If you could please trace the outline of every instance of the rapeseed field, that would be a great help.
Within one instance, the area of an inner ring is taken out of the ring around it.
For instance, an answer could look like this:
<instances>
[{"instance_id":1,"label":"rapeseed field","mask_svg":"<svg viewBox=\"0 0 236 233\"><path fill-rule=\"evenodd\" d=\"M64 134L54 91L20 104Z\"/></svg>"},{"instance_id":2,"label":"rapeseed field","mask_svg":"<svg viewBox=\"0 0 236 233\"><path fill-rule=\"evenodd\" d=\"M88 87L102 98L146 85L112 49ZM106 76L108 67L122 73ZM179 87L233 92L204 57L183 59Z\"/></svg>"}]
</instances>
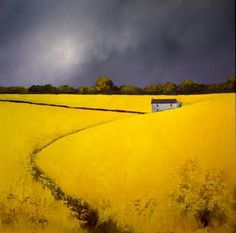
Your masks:
<instances>
[{"instance_id":1,"label":"rapeseed field","mask_svg":"<svg viewBox=\"0 0 236 233\"><path fill-rule=\"evenodd\" d=\"M236 162L235 137L235 94L215 94L211 95L170 96L167 98L176 98L184 104L181 108L155 113L150 112L151 96L121 96L41 95L1 95L0 99L6 99L97 108L118 109L148 112L144 115L113 112L91 111L12 103L0 103L0 120L1 124L0 139L0 173L1 177L0 194L0 215L2 232L84 232L77 220L72 217L67 207L53 198L48 189L31 178L29 158L31 153L57 138L53 143L38 151L35 160L36 164L67 193L86 201L97 211L100 223L114 221L123 232L142 233L235 232L235 195L236 177L235 166ZM157 98L166 98L164 95Z\"/></svg>"},{"instance_id":2,"label":"rapeseed field","mask_svg":"<svg viewBox=\"0 0 236 233\"><path fill-rule=\"evenodd\" d=\"M34 150L41 147L57 137L74 131L74 130L118 119L129 116L129 114L116 113L108 112L108 113L92 111L82 111L78 110L29 105L25 104L4 103L0 103L0 123L1 127L0 134L0 220L0 232L30 232L38 230L40 232L47 226L48 232L74 232L74 228L77 229L78 225L70 215L69 211L62 204L55 201L48 190L41 187L39 183L33 181L31 174L31 168L29 162L30 153Z\"/></svg>"}]
</instances>

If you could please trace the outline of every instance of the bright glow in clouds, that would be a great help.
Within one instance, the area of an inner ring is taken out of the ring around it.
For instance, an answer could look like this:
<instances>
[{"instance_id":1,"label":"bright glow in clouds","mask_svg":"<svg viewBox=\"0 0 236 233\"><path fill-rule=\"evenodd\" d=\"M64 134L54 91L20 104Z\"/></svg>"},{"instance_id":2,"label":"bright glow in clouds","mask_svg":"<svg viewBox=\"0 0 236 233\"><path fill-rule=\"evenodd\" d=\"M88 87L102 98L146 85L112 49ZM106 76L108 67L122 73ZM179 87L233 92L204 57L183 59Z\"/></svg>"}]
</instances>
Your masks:
<instances>
[{"instance_id":1,"label":"bright glow in clouds","mask_svg":"<svg viewBox=\"0 0 236 233\"><path fill-rule=\"evenodd\" d=\"M65 84L66 82L66 78L70 76L75 70L82 66L87 57L86 46L83 39L78 36L80 35L74 36L69 33L64 32L56 33L52 31L47 30L41 31L35 36L30 45L26 45L30 51L31 49L37 48L33 56L29 54L31 61L29 64L28 70L33 70L34 78L40 74L41 78L41 83L47 83L56 82L64 79Z\"/></svg>"},{"instance_id":2,"label":"bright glow in clouds","mask_svg":"<svg viewBox=\"0 0 236 233\"><path fill-rule=\"evenodd\" d=\"M81 56L80 51L77 44L75 42L68 39L62 39L58 41L56 41L53 43L51 48L48 48L48 53L46 53L46 58L49 62L55 68L62 69L66 69L76 64L81 60Z\"/></svg>"}]
</instances>

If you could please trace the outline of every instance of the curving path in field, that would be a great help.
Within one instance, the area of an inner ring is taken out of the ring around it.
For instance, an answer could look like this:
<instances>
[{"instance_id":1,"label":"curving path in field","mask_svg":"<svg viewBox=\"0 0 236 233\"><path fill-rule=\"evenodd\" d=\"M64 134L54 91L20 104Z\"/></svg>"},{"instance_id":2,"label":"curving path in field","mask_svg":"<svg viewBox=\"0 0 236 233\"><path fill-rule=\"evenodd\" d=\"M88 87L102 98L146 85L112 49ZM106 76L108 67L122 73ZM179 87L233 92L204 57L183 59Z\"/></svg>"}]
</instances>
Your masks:
<instances>
[{"instance_id":1,"label":"curving path in field","mask_svg":"<svg viewBox=\"0 0 236 233\"><path fill-rule=\"evenodd\" d=\"M47 187L51 192L52 196L57 200L63 201L72 212L74 217L80 221L83 225L87 227L87 226L91 227L96 226L98 219L98 217L96 211L91 208L86 202L78 198L76 198L65 193L61 187L50 177L42 170L38 167L35 160L38 153L40 152L55 142L67 136L77 133L77 132L85 130L86 128L82 128L65 134L58 137L52 140L43 146L32 151L30 155L31 174L32 174L34 180L42 184L44 186L42 187ZM93 127L96 125L88 127L87 128L89 128Z\"/></svg>"},{"instance_id":2,"label":"curving path in field","mask_svg":"<svg viewBox=\"0 0 236 233\"><path fill-rule=\"evenodd\" d=\"M60 136L52 140L43 146L32 151L30 155L31 174L32 174L34 180L40 183L44 187L48 188L51 192L51 193L55 200L62 201L69 209L74 217L79 220L83 228L87 229L89 233L132 233L129 231L125 231L122 229L120 229L114 221L110 220L106 222L99 223L99 218L97 210L95 210L85 201L77 197L72 196L68 194L50 177L37 165L35 160L37 156L37 154L55 142L70 135L75 134L81 131L107 123L112 121L107 121L109 122L105 122L89 126L85 128L81 128L70 132Z\"/></svg>"},{"instance_id":3,"label":"curving path in field","mask_svg":"<svg viewBox=\"0 0 236 233\"><path fill-rule=\"evenodd\" d=\"M62 201L69 209L74 217L79 220L83 228L84 228L90 233L132 233L129 231L125 231L119 228L116 223L112 220L105 222L100 223L99 218L98 211L92 208L86 201L68 194L56 183L56 181L46 174L37 164L35 160L38 154L43 150L48 147L55 142L70 135L78 133L78 132L110 122L113 120L96 124L83 128L77 129L65 134L59 136L53 139L41 147L35 149L30 153L29 160L31 169L31 173L34 180L40 183L44 188L48 188L55 200ZM113 112L126 113L141 114L145 114L145 112L129 111L125 110L113 109L90 108L84 107L75 107L64 105L41 103L27 101L15 100L10 100L0 99L0 102L6 102L23 104L27 104L47 106L75 109L84 110L102 111Z\"/></svg>"}]
</instances>

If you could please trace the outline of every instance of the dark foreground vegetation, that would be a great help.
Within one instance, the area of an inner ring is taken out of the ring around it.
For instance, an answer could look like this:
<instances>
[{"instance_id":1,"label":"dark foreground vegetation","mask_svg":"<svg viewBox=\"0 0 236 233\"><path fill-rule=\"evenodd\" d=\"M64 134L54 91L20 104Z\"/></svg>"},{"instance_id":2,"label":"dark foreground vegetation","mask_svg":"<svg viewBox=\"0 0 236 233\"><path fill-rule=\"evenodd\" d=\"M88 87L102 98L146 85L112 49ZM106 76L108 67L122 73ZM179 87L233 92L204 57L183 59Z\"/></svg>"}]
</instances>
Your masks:
<instances>
[{"instance_id":1,"label":"dark foreground vegetation","mask_svg":"<svg viewBox=\"0 0 236 233\"><path fill-rule=\"evenodd\" d=\"M224 93L235 92L236 88L236 76L231 76L226 79L225 82L218 83L204 84L195 83L193 80L189 79L183 80L180 84L176 84L171 82L167 82L163 84L158 83L150 85L144 88L133 86L128 85L116 86L109 77L104 75L99 77L98 78L94 86L81 86L76 88L68 85L62 85L58 87L55 87L50 84L42 85L34 85L28 88L26 87L20 86L0 87L0 94L110 94L143 95L153 94L157 95L162 94L168 95L179 94L196 94L219 93Z\"/></svg>"}]
</instances>

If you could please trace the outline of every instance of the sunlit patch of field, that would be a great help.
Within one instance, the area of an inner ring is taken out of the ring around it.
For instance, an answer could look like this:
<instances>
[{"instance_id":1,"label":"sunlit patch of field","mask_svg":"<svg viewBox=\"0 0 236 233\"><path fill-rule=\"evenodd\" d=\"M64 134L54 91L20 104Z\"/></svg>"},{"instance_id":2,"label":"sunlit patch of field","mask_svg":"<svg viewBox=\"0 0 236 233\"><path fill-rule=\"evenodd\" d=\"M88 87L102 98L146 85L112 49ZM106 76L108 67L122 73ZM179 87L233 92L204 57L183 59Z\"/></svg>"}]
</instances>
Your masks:
<instances>
[{"instance_id":1,"label":"sunlit patch of field","mask_svg":"<svg viewBox=\"0 0 236 233\"><path fill-rule=\"evenodd\" d=\"M63 94L59 95L47 95L49 94L33 95L6 94L4 95L0 95L0 99L21 100L27 101L44 103L57 104L72 106L78 106L96 108L117 109L137 111L150 112L151 110L151 106L150 104L152 96L137 96L127 95L129 96L121 95L67 95ZM187 95L171 96L154 96L152 97L165 98L176 98L184 104L191 104L207 100L214 98L220 94L207 94L205 95Z\"/></svg>"},{"instance_id":2,"label":"sunlit patch of field","mask_svg":"<svg viewBox=\"0 0 236 233\"><path fill-rule=\"evenodd\" d=\"M201 223L201 214L207 215L208 208L215 215L216 221L208 230L212 232L233 232L233 225L235 213L233 206L233 188L236 184L236 175L235 166L236 162L235 137L235 94L182 96L177 98L184 103L183 107L177 109L123 119L92 128L64 138L56 142L38 154L37 164L50 176L56 179L59 184L68 192L83 198L93 205L104 219L112 218L125 228L130 228L137 232L149 233L180 232L197 232L199 227L204 223L204 218ZM147 106L150 102L150 97L132 96L132 101L126 102L124 98L122 108L134 107L133 103L141 105L138 110L148 110ZM115 97L109 97L115 102Z\"/></svg>"},{"instance_id":3,"label":"sunlit patch of field","mask_svg":"<svg viewBox=\"0 0 236 233\"><path fill-rule=\"evenodd\" d=\"M31 169L29 163L29 156L32 151L48 143L53 139L77 129L84 128L94 125L130 116L129 114L116 113L110 112L83 111L77 110L23 104L7 103L0 102L0 197L0 232L15 232L19 233L36 232L64 233L75 232L83 232L79 228L79 223L72 218L68 209L59 202L55 201L47 189L43 189L39 183L33 181L31 174ZM63 156L71 156L69 152ZM57 167L53 165L56 171Z\"/></svg>"}]
</instances>

